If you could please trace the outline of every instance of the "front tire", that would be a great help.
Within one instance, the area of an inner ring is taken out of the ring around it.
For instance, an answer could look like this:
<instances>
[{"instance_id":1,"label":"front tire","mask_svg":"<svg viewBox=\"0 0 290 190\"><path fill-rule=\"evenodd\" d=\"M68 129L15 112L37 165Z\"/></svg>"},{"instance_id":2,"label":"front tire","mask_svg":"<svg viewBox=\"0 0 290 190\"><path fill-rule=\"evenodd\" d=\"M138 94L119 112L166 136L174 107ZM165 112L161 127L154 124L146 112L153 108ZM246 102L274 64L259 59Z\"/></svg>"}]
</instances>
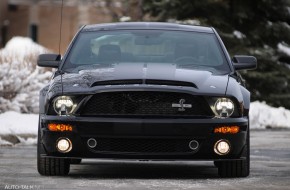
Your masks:
<instances>
[{"instance_id":1,"label":"front tire","mask_svg":"<svg viewBox=\"0 0 290 190\"><path fill-rule=\"evenodd\" d=\"M250 173L250 139L249 132L250 134L249 128L248 128L246 144L242 155L246 158L245 160L233 161L226 161L216 162L215 164L218 168L218 172L219 176L224 178L241 177L247 177Z\"/></svg>"},{"instance_id":2,"label":"front tire","mask_svg":"<svg viewBox=\"0 0 290 190\"><path fill-rule=\"evenodd\" d=\"M39 174L46 176L61 176L66 175L69 173L70 167L70 160L66 159L58 158L47 158L41 157L41 154L45 153L43 146L41 142L40 133L40 127L38 130L37 153L37 167Z\"/></svg>"}]
</instances>

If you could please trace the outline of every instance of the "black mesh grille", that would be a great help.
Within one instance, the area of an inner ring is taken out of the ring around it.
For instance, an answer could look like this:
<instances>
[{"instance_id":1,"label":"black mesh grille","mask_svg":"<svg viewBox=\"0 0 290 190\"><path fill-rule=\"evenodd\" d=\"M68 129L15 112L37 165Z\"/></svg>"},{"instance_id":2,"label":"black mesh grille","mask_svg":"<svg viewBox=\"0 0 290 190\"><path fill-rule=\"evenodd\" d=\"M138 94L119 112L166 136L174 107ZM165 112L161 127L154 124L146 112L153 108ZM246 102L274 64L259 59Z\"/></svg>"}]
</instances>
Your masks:
<instances>
[{"instance_id":1,"label":"black mesh grille","mask_svg":"<svg viewBox=\"0 0 290 190\"><path fill-rule=\"evenodd\" d=\"M88 116L145 116L159 116L172 117L170 116L179 117L183 116L186 117L209 117L214 116L207 102L203 97L199 96L195 96L188 94L184 93L166 92L144 91L131 91L129 92L106 92L93 95L81 111L81 115ZM184 109L178 107L182 98L184 101Z\"/></svg>"},{"instance_id":2,"label":"black mesh grille","mask_svg":"<svg viewBox=\"0 0 290 190\"><path fill-rule=\"evenodd\" d=\"M108 152L113 152L136 153L179 153L196 152L192 150L188 147L190 140L191 139L138 139L116 138L96 138L97 142L97 146L91 150L97 151Z\"/></svg>"}]
</instances>

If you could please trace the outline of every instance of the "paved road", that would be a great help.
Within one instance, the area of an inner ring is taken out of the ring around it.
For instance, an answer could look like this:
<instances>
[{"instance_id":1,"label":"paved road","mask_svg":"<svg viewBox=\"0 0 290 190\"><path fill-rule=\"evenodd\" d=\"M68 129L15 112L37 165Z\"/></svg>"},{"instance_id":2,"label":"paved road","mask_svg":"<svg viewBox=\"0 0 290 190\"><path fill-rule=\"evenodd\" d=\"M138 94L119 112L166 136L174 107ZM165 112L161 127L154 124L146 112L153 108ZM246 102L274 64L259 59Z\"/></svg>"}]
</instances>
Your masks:
<instances>
[{"instance_id":1,"label":"paved road","mask_svg":"<svg viewBox=\"0 0 290 190\"><path fill-rule=\"evenodd\" d=\"M120 161L116 162L110 161L95 161L85 160L81 165L72 165L70 175L65 177L44 177L39 175L36 170L36 147L32 146L0 147L0 189L80 189L84 190L89 189L98 189L102 190L109 189L124 189L128 190L151 189L163 190L176 189L186 190L187 189L203 190L224 189L260 189L267 190L272 189L279 190L290 189L290 131L251 131L251 174L248 178L230 179L219 179L217 175L217 170L211 162L138 162Z\"/></svg>"}]
</instances>

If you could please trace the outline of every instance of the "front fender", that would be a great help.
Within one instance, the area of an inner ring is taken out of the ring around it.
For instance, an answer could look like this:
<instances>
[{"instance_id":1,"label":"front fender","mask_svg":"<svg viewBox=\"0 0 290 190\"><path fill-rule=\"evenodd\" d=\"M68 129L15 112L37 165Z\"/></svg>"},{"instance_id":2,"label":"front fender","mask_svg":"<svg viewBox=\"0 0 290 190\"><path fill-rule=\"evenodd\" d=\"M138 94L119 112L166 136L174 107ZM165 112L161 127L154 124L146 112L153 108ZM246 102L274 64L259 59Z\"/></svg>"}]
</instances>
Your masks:
<instances>
[{"instance_id":1,"label":"front fender","mask_svg":"<svg viewBox=\"0 0 290 190\"><path fill-rule=\"evenodd\" d=\"M45 114L45 105L46 97L49 87L49 85L46 86L40 90L39 99L39 114Z\"/></svg>"},{"instance_id":2,"label":"front fender","mask_svg":"<svg viewBox=\"0 0 290 190\"><path fill-rule=\"evenodd\" d=\"M243 105L244 111L243 115L248 117L250 105L250 92L240 84L233 78L229 77L228 87L227 88L226 95L228 96L232 96L237 98L238 102L242 105Z\"/></svg>"}]
</instances>

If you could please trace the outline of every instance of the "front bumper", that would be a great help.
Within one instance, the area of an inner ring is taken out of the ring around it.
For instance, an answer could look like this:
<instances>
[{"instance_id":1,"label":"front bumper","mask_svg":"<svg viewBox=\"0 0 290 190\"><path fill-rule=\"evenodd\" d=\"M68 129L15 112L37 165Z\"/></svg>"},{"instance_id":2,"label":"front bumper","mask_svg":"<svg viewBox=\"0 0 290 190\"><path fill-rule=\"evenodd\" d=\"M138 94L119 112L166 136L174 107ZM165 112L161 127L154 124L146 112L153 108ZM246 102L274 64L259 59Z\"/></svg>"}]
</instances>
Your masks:
<instances>
[{"instance_id":1,"label":"front bumper","mask_svg":"<svg viewBox=\"0 0 290 190\"><path fill-rule=\"evenodd\" d=\"M65 117L41 115L40 118L41 143L46 153L41 155L44 157L82 158L98 158L121 159L150 159L155 160L159 159L166 160L230 160L244 159L242 155L246 142L248 126L248 118L208 119L154 119L110 118L79 117L71 116ZM213 148L215 143L221 139L225 139L231 143L231 150L229 154L225 156L220 156L215 153ZM56 140L62 137L70 139L72 143L72 150L67 153L61 153L56 150ZM74 128L73 132L53 132L48 130L47 125L50 123L62 123L71 124ZM225 125L236 125L240 127L240 132L236 134L217 134L213 133L214 128ZM87 142L88 138L95 138L98 143L97 148L102 142L108 144L101 149L92 149L88 147ZM197 140L200 145L198 151L191 151L185 147L190 140ZM166 151L150 151L157 146L163 150L162 145ZM114 148L109 148L114 141ZM179 149L174 146L180 144Z\"/></svg>"}]
</instances>

